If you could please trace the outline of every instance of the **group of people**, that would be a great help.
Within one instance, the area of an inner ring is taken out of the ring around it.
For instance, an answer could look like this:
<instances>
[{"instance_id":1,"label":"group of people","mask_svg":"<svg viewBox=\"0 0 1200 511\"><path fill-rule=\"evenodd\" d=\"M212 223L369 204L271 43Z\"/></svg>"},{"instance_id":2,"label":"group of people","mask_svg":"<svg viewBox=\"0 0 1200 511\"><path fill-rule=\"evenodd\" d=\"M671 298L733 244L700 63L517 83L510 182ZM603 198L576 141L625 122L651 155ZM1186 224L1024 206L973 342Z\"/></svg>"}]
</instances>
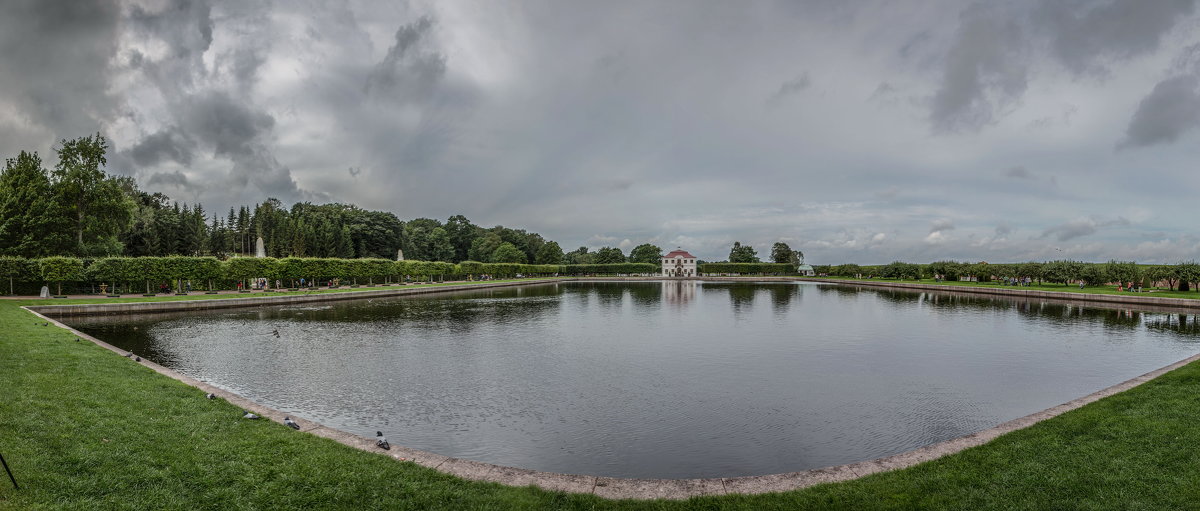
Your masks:
<instances>
[{"instance_id":1,"label":"group of people","mask_svg":"<svg viewBox=\"0 0 1200 511\"><path fill-rule=\"evenodd\" d=\"M1008 277L1005 281L1005 285L1014 286L1032 286L1032 279L1029 277Z\"/></svg>"},{"instance_id":2,"label":"group of people","mask_svg":"<svg viewBox=\"0 0 1200 511\"><path fill-rule=\"evenodd\" d=\"M1142 288L1140 284L1135 284L1134 282L1130 282L1126 284L1123 284L1119 281L1116 289L1119 291L1137 292L1141 292Z\"/></svg>"}]
</instances>

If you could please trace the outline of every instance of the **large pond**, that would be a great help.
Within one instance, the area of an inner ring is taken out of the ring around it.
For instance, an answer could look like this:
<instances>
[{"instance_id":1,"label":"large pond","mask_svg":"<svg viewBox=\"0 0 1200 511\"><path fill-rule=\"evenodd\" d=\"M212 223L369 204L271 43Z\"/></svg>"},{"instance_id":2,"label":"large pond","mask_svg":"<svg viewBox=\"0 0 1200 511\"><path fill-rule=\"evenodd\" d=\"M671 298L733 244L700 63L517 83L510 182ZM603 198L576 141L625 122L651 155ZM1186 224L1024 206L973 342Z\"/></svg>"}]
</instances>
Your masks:
<instances>
[{"instance_id":1,"label":"large pond","mask_svg":"<svg viewBox=\"0 0 1200 511\"><path fill-rule=\"evenodd\" d=\"M1200 352L1196 317L1061 304L798 283L743 284L685 282L565 283L434 295L195 313L67 319L85 332L181 372L282 410L367 437L382 429L394 443L456 457L546 471L625 477L675 478L756 475L808 469L882 457L967 434L1074 399Z\"/></svg>"}]
</instances>

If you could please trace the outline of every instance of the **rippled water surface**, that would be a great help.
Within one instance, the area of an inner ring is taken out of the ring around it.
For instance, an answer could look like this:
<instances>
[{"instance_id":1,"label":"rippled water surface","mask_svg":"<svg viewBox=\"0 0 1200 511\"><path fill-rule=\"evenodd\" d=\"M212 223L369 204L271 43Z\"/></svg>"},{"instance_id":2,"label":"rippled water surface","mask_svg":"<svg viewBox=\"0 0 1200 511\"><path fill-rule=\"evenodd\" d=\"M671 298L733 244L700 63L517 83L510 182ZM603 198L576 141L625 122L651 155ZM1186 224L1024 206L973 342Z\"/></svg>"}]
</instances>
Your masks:
<instances>
[{"instance_id":1,"label":"rippled water surface","mask_svg":"<svg viewBox=\"0 0 1200 511\"><path fill-rule=\"evenodd\" d=\"M1195 317L976 297L875 290L801 283L632 282L628 283L567 283L411 297L194 313L67 319L83 331L169 367L279 409L368 437L382 429L393 443L456 457L546 471L627 477L681 478L770 474L853 462L894 454L982 429L1071 400L1200 352Z\"/></svg>"}]
</instances>

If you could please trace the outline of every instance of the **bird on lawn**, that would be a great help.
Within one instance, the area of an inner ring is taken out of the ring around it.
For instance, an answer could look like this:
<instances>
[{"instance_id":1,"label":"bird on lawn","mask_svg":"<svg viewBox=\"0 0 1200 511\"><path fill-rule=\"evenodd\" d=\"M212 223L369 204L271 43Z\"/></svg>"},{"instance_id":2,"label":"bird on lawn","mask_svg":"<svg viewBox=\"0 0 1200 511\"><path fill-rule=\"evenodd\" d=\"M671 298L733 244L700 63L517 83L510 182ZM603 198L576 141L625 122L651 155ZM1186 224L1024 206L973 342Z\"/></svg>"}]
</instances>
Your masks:
<instances>
[{"instance_id":1,"label":"bird on lawn","mask_svg":"<svg viewBox=\"0 0 1200 511\"><path fill-rule=\"evenodd\" d=\"M255 420L260 418L259 416L253 413L246 410L243 410L244 414L241 418L246 419Z\"/></svg>"},{"instance_id":2,"label":"bird on lawn","mask_svg":"<svg viewBox=\"0 0 1200 511\"><path fill-rule=\"evenodd\" d=\"M135 362L141 362L142 360L139 355L134 357Z\"/></svg>"},{"instance_id":3,"label":"bird on lawn","mask_svg":"<svg viewBox=\"0 0 1200 511\"><path fill-rule=\"evenodd\" d=\"M48 326L48 322L44 322L43 325L44 326Z\"/></svg>"},{"instance_id":4,"label":"bird on lawn","mask_svg":"<svg viewBox=\"0 0 1200 511\"><path fill-rule=\"evenodd\" d=\"M128 352L123 356L127 358L131 358L133 357L133 353L132 352Z\"/></svg>"},{"instance_id":5,"label":"bird on lawn","mask_svg":"<svg viewBox=\"0 0 1200 511\"><path fill-rule=\"evenodd\" d=\"M381 431L377 431L377 436L376 445L382 449L386 450L390 450L390 445L386 439L383 435Z\"/></svg>"},{"instance_id":6,"label":"bird on lawn","mask_svg":"<svg viewBox=\"0 0 1200 511\"><path fill-rule=\"evenodd\" d=\"M216 398L215 394L211 393L207 393L205 397L210 400L214 399Z\"/></svg>"},{"instance_id":7,"label":"bird on lawn","mask_svg":"<svg viewBox=\"0 0 1200 511\"><path fill-rule=\"evenodd\" d=\"M75 340L75 342L80 342L81 340L81 339L77 337Z\"/></svg>"},{"instance_id":8,"label":"bird on lawn","mask_svg":"<svg viewBox=\"0 0 1200 511\"><path fill-rule=\"evenodd\" d=\"M293 429L299 430L301 426L289 417L285 417L284 420L284 424Z\"/></svg>"}]
</instances>

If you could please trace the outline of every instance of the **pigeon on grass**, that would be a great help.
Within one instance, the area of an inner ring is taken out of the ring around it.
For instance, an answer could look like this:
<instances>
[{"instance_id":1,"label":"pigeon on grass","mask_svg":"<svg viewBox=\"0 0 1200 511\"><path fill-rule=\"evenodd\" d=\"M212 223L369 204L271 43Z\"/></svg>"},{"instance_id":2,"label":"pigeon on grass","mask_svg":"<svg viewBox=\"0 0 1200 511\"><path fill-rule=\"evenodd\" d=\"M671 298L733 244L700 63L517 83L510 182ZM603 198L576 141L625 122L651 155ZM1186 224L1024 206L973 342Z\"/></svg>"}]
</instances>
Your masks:
<instances>
[{"instance_id":1,"label":"pigeon on grass","mask_svg":"<svg viewBox=\"0 0 1200 511\"><path fill-rule=\"evenodd\" d=\"M243 419L256 420L261 418L257 415L249 411L245 410L243 410L244 415L242 417Z\"/></svg>"},{"instance_id":2,"label":"pigeon on grass","mask_svg":"<svg viewBox=\"0 0 1200 511\"><path fill-rule=\"evenodd\" d=\"M284 424L293 429L298 430L300 429L300 425L293 420L289 417L285 417L284 420Z\"/></svg>"},{"instance_id":3,"label":"pigeon on grass","mask_svg":"<svg viewBox=\"0 0 1200 511\"><path fill-rule=\"evenodd\" d=\"M386 450L390 450L390 445L386 439L383 435L381 431L377 431L377 435L376 444L379 448Z\"/></svg>"}]
</instances>

